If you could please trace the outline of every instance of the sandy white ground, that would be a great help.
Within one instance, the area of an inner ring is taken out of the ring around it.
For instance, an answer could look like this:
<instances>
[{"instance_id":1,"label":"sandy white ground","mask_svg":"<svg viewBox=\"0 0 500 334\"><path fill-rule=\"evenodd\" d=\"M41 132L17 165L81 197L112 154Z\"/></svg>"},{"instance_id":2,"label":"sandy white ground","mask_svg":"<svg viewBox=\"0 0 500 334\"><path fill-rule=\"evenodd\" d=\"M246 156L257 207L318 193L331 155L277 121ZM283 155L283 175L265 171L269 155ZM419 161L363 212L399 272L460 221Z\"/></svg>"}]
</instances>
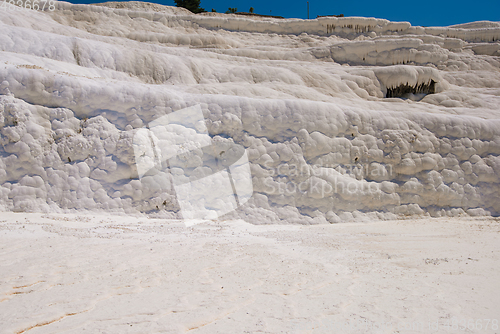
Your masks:
<instances>
[{"instance_id":1,"label":"sandy white ground","mask_svg":"<svg viewBox=\"0 0 500 334\"><path fill-rule=\"evenodd\" d=\"M307 226L288 225L256 226L240 221L206 222L187 228L183 222L121 216L2 213L0 230L0 333L359 333L498 333L491 321L485 330L487 319L500 319L500 288L498 282L500 271L499 221L494 219L448 218ZM474 320L466 330L452 330L453 318L460 322ZM478 319L482 319L483 329L479 330Z\"/></svg>"}]
</instances>

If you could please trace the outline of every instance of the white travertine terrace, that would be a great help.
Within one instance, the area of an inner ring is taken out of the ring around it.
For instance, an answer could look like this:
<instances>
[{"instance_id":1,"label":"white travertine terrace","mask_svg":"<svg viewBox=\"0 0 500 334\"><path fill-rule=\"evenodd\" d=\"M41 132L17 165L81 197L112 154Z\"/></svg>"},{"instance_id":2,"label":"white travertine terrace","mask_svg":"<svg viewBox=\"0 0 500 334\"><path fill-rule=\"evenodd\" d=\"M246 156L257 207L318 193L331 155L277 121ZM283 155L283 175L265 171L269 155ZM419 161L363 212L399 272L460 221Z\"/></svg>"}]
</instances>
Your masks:
<instances>
[{"instance_id":1,"label":"white travertine terrace","mask_svg":"<svg viewBox=\"0 0 500 334\"><path fill-rule=\"evenodd\" d=\"M254 223L284 222L305 224L346 221L366 217L382 219L413 215L499 215L500 207L500 23L480 22L448 27L413 27L408 23L369 18L279 19L216 14L192 15L180 8L134 3L111 3L98 6L57 2L55 11L0 11L0 115L1 135L0 158L0 209L11 211L50 211L93 210L148 214L160 217L177 217L177 206L165 174L139 178L132 145L134 134L156 119L186 107L201 105L209 135L215 140L233 142L246 147L251 167L254 196L234 214ZM435 81L435 94L410 94L403 99L385 98L387 91L404 85L414 87Z\"/></svg>"}]
</instances>

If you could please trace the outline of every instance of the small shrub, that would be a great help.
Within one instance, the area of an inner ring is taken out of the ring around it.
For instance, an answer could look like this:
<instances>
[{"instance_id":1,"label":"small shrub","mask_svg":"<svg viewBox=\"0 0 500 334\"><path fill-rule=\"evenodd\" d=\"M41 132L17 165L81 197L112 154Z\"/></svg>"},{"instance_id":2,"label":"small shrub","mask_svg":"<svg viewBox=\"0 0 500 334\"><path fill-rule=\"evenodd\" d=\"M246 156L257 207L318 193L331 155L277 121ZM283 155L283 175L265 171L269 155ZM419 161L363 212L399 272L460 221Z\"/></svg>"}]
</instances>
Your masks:
<instances>
[{"instance_id":1,"label":"small shrub","mask_svg":"<svg viewBox=\"0 0 500 334\"><path fill-rule=\"evenodd\" d=\"M175 0L176 6L185 8L196 14L197 13L206 12L205 9L200 7L200 1L202 0Z\"/></svg>"}]
</instances>

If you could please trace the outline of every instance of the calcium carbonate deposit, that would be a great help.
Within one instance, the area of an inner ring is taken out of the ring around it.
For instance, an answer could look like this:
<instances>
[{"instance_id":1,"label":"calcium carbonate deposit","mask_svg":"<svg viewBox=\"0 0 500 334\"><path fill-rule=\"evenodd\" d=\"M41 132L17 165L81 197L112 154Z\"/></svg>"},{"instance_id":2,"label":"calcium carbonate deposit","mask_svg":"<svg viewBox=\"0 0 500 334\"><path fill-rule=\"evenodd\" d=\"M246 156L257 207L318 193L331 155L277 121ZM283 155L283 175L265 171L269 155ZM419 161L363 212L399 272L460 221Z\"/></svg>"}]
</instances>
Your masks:
<instances>
[{"instance_id":1,"label":"calcium carbonate deposit","mask_svg":"<svg viewBox=\"0 0 500 334\"><path fill-rule=\"evenodd\" d=\"M409 23L357 17L325 17L312 20L266 18L208 13L194 15L181 8L134 2L79 6L59 1L45 10L21 9L5 3L0 10L0 211L34 212L104 211L167 218L239 217L256 224L283 222L305 224L419 216L500 215L500 22L478 22L448 27L412 27Z\"/></svg>"}]
</instances>

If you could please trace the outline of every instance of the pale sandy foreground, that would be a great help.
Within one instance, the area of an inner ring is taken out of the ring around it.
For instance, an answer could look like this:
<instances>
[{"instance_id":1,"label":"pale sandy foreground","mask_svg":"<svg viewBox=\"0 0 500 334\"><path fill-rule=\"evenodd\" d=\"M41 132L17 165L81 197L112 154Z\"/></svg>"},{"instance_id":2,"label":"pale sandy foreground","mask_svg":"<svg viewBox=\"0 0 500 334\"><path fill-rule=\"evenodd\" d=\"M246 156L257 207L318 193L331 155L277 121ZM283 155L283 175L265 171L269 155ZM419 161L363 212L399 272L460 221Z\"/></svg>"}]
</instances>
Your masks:
<instances>
[{"instance_id":1,"label":"pale sandy foreground","mask_svg":"<svg viewBox=\"0 0 500 334\"><path fill-rule=\"evenodd\" d=\"M499 333L500 305L500 248L499 241L500 223L498 219L446 218L311 226L279 225L256 226L240 221L206 222L187 227L179 221L95 215L21 214L2 212L0 222L0 333L350 333Z\"/></svg>"}]
</instances>

